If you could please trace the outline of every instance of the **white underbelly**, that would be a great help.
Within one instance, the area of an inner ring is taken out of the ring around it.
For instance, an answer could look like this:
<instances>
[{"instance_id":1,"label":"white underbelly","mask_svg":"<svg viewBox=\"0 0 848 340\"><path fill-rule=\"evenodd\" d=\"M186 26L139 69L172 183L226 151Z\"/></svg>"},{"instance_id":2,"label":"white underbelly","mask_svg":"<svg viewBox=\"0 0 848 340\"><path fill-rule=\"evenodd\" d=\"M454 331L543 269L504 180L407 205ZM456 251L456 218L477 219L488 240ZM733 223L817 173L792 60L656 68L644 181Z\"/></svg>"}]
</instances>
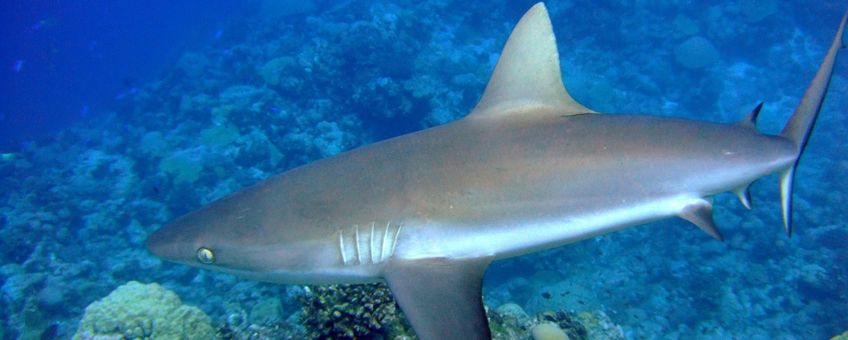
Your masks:
<instances>
[{"instance_id":1,"label":"white underbelly","mask_svg":"<svg viewBox=\"0 0 848 340\"><path fill-rule=\"evenodd\" d=\"M399 237L394 257L405 259L438 258L463 258L489 256L497 258L505 258L547 249L574 242L637 225L676 215L689 205L699 203L703 198L689 195L675 196L637 202L629 202L625 200L593 210L587 209L577 212L571 212L554 209L550 211L540 211L535 218L505 218L501 220L487 220L477 224L467 223L452 223L445 221L431 221L425 225L417 225L413 222L404 226L404 231Z\"/></svg>"}]
</instances>

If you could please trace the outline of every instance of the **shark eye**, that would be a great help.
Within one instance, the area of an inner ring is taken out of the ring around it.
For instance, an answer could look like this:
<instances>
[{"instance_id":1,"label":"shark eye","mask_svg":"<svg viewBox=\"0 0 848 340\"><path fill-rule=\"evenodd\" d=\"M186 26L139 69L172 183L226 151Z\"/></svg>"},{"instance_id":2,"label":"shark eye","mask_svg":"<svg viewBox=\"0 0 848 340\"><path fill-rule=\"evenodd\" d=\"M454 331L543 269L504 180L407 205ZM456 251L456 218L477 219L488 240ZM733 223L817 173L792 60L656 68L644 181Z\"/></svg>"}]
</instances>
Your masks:
<instances>
[{"instance_id":1,"label":"shark eye","mask_svg":"<svg viewBox=\"0 0 848 340\"><path fill-rule=\"evenodd\" d=\"M208 248L204 247L199 247L196 253L196 254L198 261L204 264L213 264L215 261L215 256L212 250Z\"/></svg>"}]
</instances>

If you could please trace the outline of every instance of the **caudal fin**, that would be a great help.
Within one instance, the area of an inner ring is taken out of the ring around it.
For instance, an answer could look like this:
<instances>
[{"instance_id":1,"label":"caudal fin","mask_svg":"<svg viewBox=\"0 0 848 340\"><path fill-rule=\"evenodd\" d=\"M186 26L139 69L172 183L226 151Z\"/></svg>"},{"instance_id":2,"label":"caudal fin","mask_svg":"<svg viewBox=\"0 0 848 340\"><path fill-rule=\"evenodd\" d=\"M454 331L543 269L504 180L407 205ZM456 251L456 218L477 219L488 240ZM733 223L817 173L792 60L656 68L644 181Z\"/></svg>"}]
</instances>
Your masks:
<instances>
[{"instance_id":1,"label":"caudal fin","mask_svg":"<svg viewBox=\"0 0 848 340\"><path fill-rule=\"evenodd\" d=\"M786 232L791 236L792 228L792 219L791 208L794 173L801 155L804 150L819 113L822 103L827 92L838 50L846 46L843 41L843 32L848 16L848 11L842 18L838 29L830 47L815 76L809 85L802 99L779 135L794 142L797 147L797 155L794 164L781 174L780 183L782 215Z\"/></svg>"}]
</instances>

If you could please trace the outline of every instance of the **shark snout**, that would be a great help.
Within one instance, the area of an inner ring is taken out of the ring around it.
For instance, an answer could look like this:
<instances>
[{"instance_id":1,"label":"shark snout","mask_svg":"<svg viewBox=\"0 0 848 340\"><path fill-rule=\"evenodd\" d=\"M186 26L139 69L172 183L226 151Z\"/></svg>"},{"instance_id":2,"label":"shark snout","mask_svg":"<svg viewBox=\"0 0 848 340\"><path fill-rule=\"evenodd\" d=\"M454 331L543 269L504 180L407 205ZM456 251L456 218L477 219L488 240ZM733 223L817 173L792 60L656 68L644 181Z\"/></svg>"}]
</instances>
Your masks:
<instances>
[{"instance_id":1,"label":"shark snout","mask_svg":"<svg viewBox=\"0 0 848 340\"><path fill-rule=\"evenodd\" d=\"M164 244L162 235L161 230L158 230L148 237L145 243L145 246L148 251L154 255L161 257L163 256L163 244Z\"/></svg>"},{"instance_id":2,"label":"shark snout","mask_svg":"<svg viewBox=\"0 0 848 340\"><path fill-rule=\"evenodd\" d=\"M167 225L158 230L148 237L145 244L146 247L149 252L156 256L166 260L179 261L181 257L182 250L178 243L175 239L173 233Z\"/></svg>"}]
</instances>

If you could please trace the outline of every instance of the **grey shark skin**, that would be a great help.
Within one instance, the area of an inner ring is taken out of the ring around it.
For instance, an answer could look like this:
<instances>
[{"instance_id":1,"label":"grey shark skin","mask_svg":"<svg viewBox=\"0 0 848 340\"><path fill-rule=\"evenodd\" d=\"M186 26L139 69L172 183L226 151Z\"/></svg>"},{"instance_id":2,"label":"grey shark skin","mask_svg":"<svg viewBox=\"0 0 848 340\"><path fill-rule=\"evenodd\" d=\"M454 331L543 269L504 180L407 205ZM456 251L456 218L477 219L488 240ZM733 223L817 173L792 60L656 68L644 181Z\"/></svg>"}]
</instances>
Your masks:
<instances>
[{"instance_id":1,"label":"grey shark skin","mask_svg":"<svg viewBox=\"0 0 848 340\"><path fill-rule=\"evenodd\" d=\"M734 190L747 207L747 185L768 174L780 173L785 226L789 232L792 174L811 131L828 85L845 18L817 74L782 134L774 136L759 133L754 127L759 107L735 126L641 115L600 115L581 105L569 96L560 79L559 58L546 9L540 2L526 13L511 35L479 104L469 116L449 124L390 139L293 169L179 218L149 237L148 250L167 260L263 281L304 284L386 282L421 339L485 339L490 337L480 292L483 273L492 260L543 250L655 220L677 216L689 220L715 238L722 239L712 220L711 195Z\"/></svg>"}]
</instances>

